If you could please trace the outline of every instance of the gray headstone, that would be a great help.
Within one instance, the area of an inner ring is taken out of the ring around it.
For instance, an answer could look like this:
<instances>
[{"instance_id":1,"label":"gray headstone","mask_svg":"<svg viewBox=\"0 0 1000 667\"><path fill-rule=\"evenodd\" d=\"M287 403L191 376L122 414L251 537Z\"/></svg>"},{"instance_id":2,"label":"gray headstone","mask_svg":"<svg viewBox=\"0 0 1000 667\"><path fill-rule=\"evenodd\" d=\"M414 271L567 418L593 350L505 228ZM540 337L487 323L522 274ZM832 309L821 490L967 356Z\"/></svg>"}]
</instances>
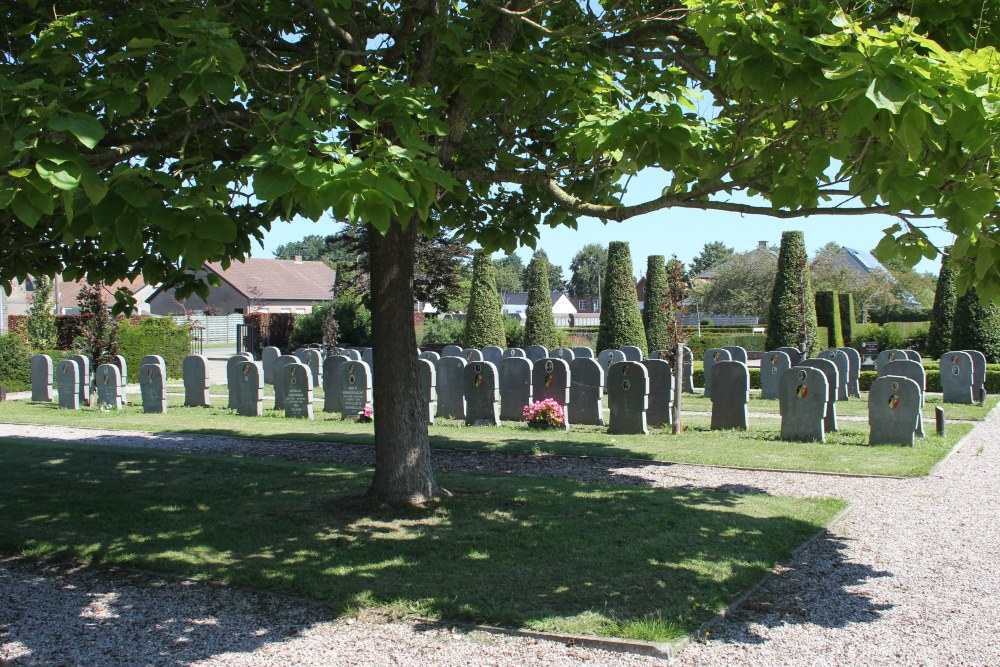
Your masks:
<instances>
[{"instance_id":1,"label":"gray headstone","mask_svg":"<svg viewBox=\"0 0 1000 667\"><path fill-rule=\"evenodd\" d=\"M888 349L880 352L876 358L875 367L876 372L880 373L883 366L890 361L894 361L898 359L908 359L905 350L897 349Z\"/></svg>"},{"instance_id":2,"label":"gray headstone","mask_svg":"<svg viewBox=\"0 0 1000 667\"><path fill-rule=\"evenodd\" d=\"M575 358L588 358L592 359L595 357L594 352L590 347L580 346L572 348Z\"/></svg>"},{"instance_id":3,"label":"gray headstone","mask_svg":"<svg viewBox=\"0 0 1000 667\"><path fill-rule=\"evenodd\" d=\"M361 360L368 365L370 372L373 376L375 371L373 349L370 347L364 347L361 352Z\"/></svg>"},{"instance_id":4,"label":"gray headstone","mask_svg":"<svg viewBox=\"0 0 1000 667\"><path fill-rule=\"evenodd\" d=\"M500 421L499 404L499 380L497 368L492 363L481 361L470 361L464 369L464 386L466 406L465 425L499 426Z\"/></svg>"},{"instance_id":5,"label":"gray headstone","mask_svg":"<svg viewBox=\"0 0 1000 667\"><path fill-rule=\"evenodd\" d=\"M479 362L483 361L483 355L481 350L470 348L468 349L463 349L463 355L468 363Z\"/></svg>"},{"instance_id":6,"label":"gray headstone","mask_svg":"<svg viewBox=\"0 0 1000 667\"><path fill-rule=\"evenodd\" d=\"M271 346L263 347L262 354L262 362L265 384L269 384L273 385L274 381L274 361L282 354L278 347Z\"/></svg>"},{"instance_id":7,"label":"gray headstone","mask_svg":"<svg viewBox=\"0 0 1000 667\"><path fill-rule=\"evenodd\" d=\"M569 411L570 399L570 374L569 365L566 361L549 357L534 361L532 372L532 399L535 403L551 398L564 407L565 428L569 429L570 423Z\"/></svg>"},{"instance_id":8,"label":"gray headstone","mask_svg":"<svg viewBox=\"0 0 1000 667\"><path fill-rule=\"evenodd\" d=\"M974 400L981 404L985 403L986 395L985 382L987 361L985 355L981 351L975 350L963 350L972 358L973 374L973 392Z\"/></svg>"},{"instance_id":9,"label":"gray headstone","mask_svg":"<svg viewBox=\"0 0 1000 667\"><path fill-rule=\"evenodd\" d=\"M595 359L579 357L569 361L570 377L571 382L570 391L570 400L568 412L571 423L591 425L605 425L602 402L605 388L605 377L604 370Z\"/></svg>"},{"instance_id":10,"label":"gray headstone","mask_svg":"<svg viewBox=\"0 0 1000 667\"><path fill-rule=\"evenodd\" d=\"M646 368L641 364L634 362L621 361L611 365L608 369L607 376L609 407L609 434L648 434L646 411L648 407L648 376Z\"/></svg>"},{"instance_id":11,"label":"gray headstone","mask_svg":"<svg viewBox=\"0 0 1000 667\"><path fill-rule=\"evenodd\" d=\"M260 417L263 412L263 369L262 362L243 360L239 364L234 384L230 388L231 394L235 393L237 401L236 410L238 415L243 416Z\"/></svg>"},{"instance_id":12,"label":"gray headstone","mask_svg":"<svg viewBox=\"0 0 1000 667\"><path fill-rule=\"evenodd\" d=\"M127 362L123 355L114 355L111 360L111 363L117 366L120 372L119 379L120 385L119 392L119 396L123 405L127 404Z\"/></svg>"},{"instance_id":13,"label":"gray headstone","mask_svg":"<svg viewBox=\"0 0 1000 667\"><path fill-rule=\"evenodd\" d=\"M299 363L298 358L293 355L281 355L274 361L274 404L273 409L279 411L284 411L284 402L285 390L282 384L285 377L283 373L284 367L290 364Z\"/></svg>"},{"instance_id":14,"label":"gray headstone","mask_svg":"<svg viewBox=\"0 0 1000 667\"><path fill-rule=\"evenodd\" d=\"M79 371L76 361L69 359L59 361L56 367L56 385L58 390L59 408L76 410L80 407L79 384Z\"/></svg>"},{"instance_id":15,"label":"gray headstone","mask_svg":"<svg viewBox=\"0 0 1000 667\"><path fill-rule=\"evenodd\" d=\"M500 416L502 420L511 421L524 421L523 410L532 400L532 363L525 357L504 357L501 362L498 369L500 381L499 389L500 393Z\"/></svg>"},{"instance_id":16,"label":"gray headstone","mask_svg":"<svg viewBox=\"0 0 1000 667\"><path fill-rule=\"evenodd\" d=\"M842 348L838 348L848 356L849 363L848 378L847 382L849 396L860 398L860 393L859 376L861 368L861 356L858 350L851 347L846 347Z\"/></svg>"},{"instance_id":17,"label":"gray headstone","mask_svg":"<svg viewBox=\"0 0 1000 667\"><path fill-rule=\"evenodd\" d=\"M447 345L442 349L441 356L444 357L449 357L453 356L460 357L462 356L463 348L459 346L455 345Z\"/></svg>"},{"instance_id":18,"label":"gray headstone","mask_svg":"<svg viewBox=\"0 0 1000 667\"><path fill-rule=\"evenodd\" d=\"M791 363L787 354L779 351L764 352L761 359L760 373L761 393L761 399L779 399L779 382L782 375L791 368Z\"/></svg>"},{"instance_id":19,"label":"gray headstone","mask_svg":"<svg viewBox=\"0 0 1000 667\"><path fill-rule=\"evenodd\" d=\"M607 349L601 351L598 355L597 360L604 371L606 380L605 389L606 392L610 391L610 383L609 376L610 368L613 364L626 361L624 354L621 350L615 349Z\"/></svg>"},{"instance_id":20,"label":"gray headstone","mask_svg":"<svg viewBox=\"0 0 1000 667\"><path fill-rule=\"evenodd\" d=\"M319 349L309 348L302 351L298 357L302 363L309 367L314 388L322 386L323 360Z\"/></svg>"},{"instance_id":21,"label":"gray headstone","mask_svg":"<svg viewBox=\"0 0 1000 667\"><path fill-rule=\"evenodd\" d=\"M973 387L974 389L974 370L972 357L965 351L948 351L942 357L940 363L940 376L943 393L943 403L949 403L966 404L970 405L974 403Z\"/></svg>"},{"instance_id":22,"label":"gray headstone","mask_svg":"<svg viewBox=\"0 0 1000 667\"><path fill-rule=\"evenodd\" d=\"M336 367L336 371L339 379L337 383L341 393L342 419L355 418L363 412L366 405L372 404L372 378L370 369L364 362L351 360Z\"/></svg>"},{"instance_id":23,"label":"gray headstone","mask_svg":"<svg viewBox=\"0 0 1000 667\"><path fill-rule=\"evenodd\" d=\"M442 357L437 352L431 351L422 351L418 356L418 358L430 361L432 364Z\"/></svg>"},{"instance_id":24,"label":"gray headstone","mask_svg":"<svg viewBox=\"0 0 1000 667\"><path fill-rule=\"evenodd\" d=\"M163 377L166 378L166 363L164 358L160 355L146 355L140 359L140 367L149 364L158 364L161 368Z\"/></svg>"},{"instance_id":25,"label":"gray headstone","mask_svg":"<svg viewBox=\"0 0 1000 667\"><path fill-rule=\"evenodd\" d=\"M243 352L231 356L227 361L226 371L228 395L228 408L233 409L237 409L237 399L234 389L235 383L242 382L242 375L241 366L244 362L253 361L253 357L249 353Z\"/></svg>"},{"instance_id":26,"label":"gray headstone","mask_svg":"<svg viewBox=\"0 0 1000 667\"><path fill-rule=\"evenodd\" d=\"M922 363L908 359L899 359L886 363L883 367L880 376L893 376L904 377L913 380L920 389L920 403L921 409L917 421L916 432L919 437L924 437L922 413L926 383L926 373Z\"/></svg>"},{"instance_id":27,"label":"gray headstone","mask_svg":"<svg viewBox=\"0 0 1000 667\"><path fill-rule=\"evenodd\" d=\"M358 349L347 348L340 351L340 355L344 356L349 359L355 361L362 361L361 353Z\"/></svg>"},{"instance_id":28,"label":"gray headstone","mask_svg":"<svg viewBox=\"0 0 1000 667\"><path fill-rule=\"evenodd\" d=\"M140 391L144 413L167 413L166 388L166 380L162 366L158 363L148 363L140 366L139 379Z\"/></svg>"},{"instance_id":29,"label":"gray headstone","mask_svg":"<svg viewBox=\"0 0 1000 667\"><path fill-rule=\"evenodd\" d=\"M314 419L313 398L313 381L311 368L307 365L302 363L291 363L282 367L280 383L284 393L283 400L285 418L301 418Z\"/></svg>"},{"instance_id":30,"label":"gray headstone","mask_svg":"<svg viewBox=\"0 0 1000 667\"><path fill-rule=\"evenodd\" d=\"M911 349L904 350L908 360L917 362L922 364L922 357L918 351Z\"/></svg>"},{"instance_id":31,"label":"gray headstone","mask_svg":"<svg viewBox=\"0 0 1000 667\"><path fill-rule=\"evenodd\" d=\"M53 402L53 362L50 356L42 354L37 354L30 357L31 402Z\"/></svg>"},{"instance_id":32,"label":"gray headstone","mask_svg":"<svg viewBox=\"0 0 1000 667\"><path fill-rule=\"evenodd\" d=\"M626 361L641 362L644 357L642 350L635 346L622 346L620 349L625 357Z\"/></svg>"},{"instance_id":33,"label":"gray headstone","mask_svg":"<svg viewBox=\"0 0 1000 667\"><path fill-rule=\"evenodd\" d=\"M776 351L780 351L787 354L792 365L795 367L802 358L801 350L797 348L789 346L781 346L783 347L778 347Z\"/></svg>"},{"instance_id":34,"label":"gray headstone","mask_svg":"<svg viewBox=\"0 0 1000 667\"><path fill-rule=\"evenodd\" d=\"M749 373L746 365L737 361L724 360L714 362L712 369L713 380L711 430L730 429L747 430L749 425L748 411L749 391Z\"/></svg>"},{"instance_id":35,"label":"gray headstone","mask_svg":"<svg viewBox=\"0 0 1000 667\"><path fill-rule=\"evenodd\" d=\"M728 350L717 348L709 348L703 354L704 393L704 397L711 397L712 391L712 370L715 364L724 361L731 361L731 355Z\"/></svg>"},{"instance_id":36,"label":"gray headstone","mask_svg":"<svg viewBox=\"0 0 1000 667\"><path fill-rule=\"evenodd\" d=\"M90 405L91 389L91 371L90 359L87 355L75 354L66 358L76 362L78 374L78 381L79 403L82 405Z\"/></svg>"},{"instance_id":37,"label":"gray headstone","mask_svg":"<svg viewBox=\"0 0 1000 667\"><path fill-rule=\"evenodd\" d=\"M779 408L781 416L781 440L790 441L814 441L825 442L825 433L824 422L827 411L827 398L830 392L826 375L818 369L804 366L794 366L779 379Z\"/></svg>"},{"instance_id":38,"label":"gray headstone","mask_svg":"<svg viewBox=\"0 0 1000 667\"><path fill-rule=\"evenodd\" d=\"M870 433L869 445L895 444L909 446L914 445L914 435L921 420L921 390L915 381L906 377L891 375L885 375L874 380L869 391L868 402Z\"/></svg>"},{"instance_id":39,"label":"gray headstone","mask_svg":"<svg viewBox=\"0 0 1000 667\"><path fill-rule=\"evenodd\" d=\"M693 381L693 351L687 346L683 346L684 353L682 371L683 375L682 382L682 391L685 393L695 393Z\"/></svg>"},{"instance_id":40,"label":"gray headstone","mask_svg":"<svg viewBox=\"0 0 1000 667\"><path fill-rule=\"evenodd\" d=\"M117 365L111 364L101 364L97 369L95 376L96 385L97 401L97 405L107 405L112 408L119 410L123 408L123 403L121 395L121 374Z\"/></svg>"},{"instance_id":41,"label":"gray headstone","mask_svg":"<svg viewBox=\"0 0 1000 667\"><path fill-rule=\"evenodd\" d=\"M211 402L209 391L209 377L206 358L202 355L189 355L184 359L182 371L185 394L184 405L194 407L210 406Z\"/></svg>"},{"instance_id":42,"label":"gray headstone","mask_svg":"<svg viewBox=\"0 0 1000 667\"><path fill-rule=\"evenodd\" d=\"M464 393L464 373L467 362L464 357L456 356L444 356L435 363L438 400L436 416L445 418L460 419L464 420L466 412Z\"/></svg>"},{"instance_id":43,"label":"gray headstone","mask_svg":"<svg viewBox=\"0 0 1000 667\"><path fill-rule=\"evenodd\" d=\"M569 362L575 359L575 354L572 349L566 348L558 348L551 351L550 356L553 358L560 359Z\"/></svg>"},{"instance_id":44,"label":"gray headstone","mask_svg":"<svg viewBox=\"0 0 1000 667\"><path fill-rule=\"evenodd\" d=\"M745 348L738 346L724 346L721 348L729 352L731 360L738 361L746 365L748 362L748 357Z\"/></svg>"},{"instance_id":45,"label":"gray headstone","mask_svg":"<svg viewBox=\"0 0 1000 667\"><path fill-rule=\"evenodd\" d=\"M487 346L482 349L483 360L491 363L498 367L503 356L503 349L496 346Z\"/></svg>"},{"instance_id":46,"label":"gray headstone","mask_svg":"<svg viewBox=\"0 0 1000 667\"><path fill-rule=\"evenodd\" d=\"M434 362L428 359L418 358L418 379L420 387L420 394L424 404L424 411L427 416L427 424L433 424L437 406L436 379L436 371Z\"/></svg>"},{"instance_id":47,"label":"gray headstone","mask_svg":"<svg viewBox=\"0 0 1000 667\"><path fill-rule=\"evenodd\" d=\"M529 345L524 348L525 356L534 363L539 360L548 357L548 351L546 347L541 345Z\"/></svg>"},{"instance_id":48,"label":"gray headstone","mask_svg":"<svg viewBox=\"0 0 1000 667\"><path fill-rule=\"evenodd\" d=\"M672 424L673 378L671 366L666 360L648 359L640 362L646 368L649 382L647 417L648 426L658 427Z\"/></svg>"},{"instance_id":49,"label":"gray headstone","mask_svg":"<svg viewBox=\"0 0 1000 667\"><path fill-rule=\"evenodd\" d=\"M515 358L527 358L524 349L520 348L506 348L503 353L504 358L514 357Z\"/></svg>"},{"instance_id":50,"label":"gray headstone","mask_svg":"<svg viewBox=\"0 0 1000 667\"><path fill-rule=\"evenodd\" d=\"M839 349L828 349L820 352L818 358L830 360L837 366L838 374L838 384L836 390L836 397L837 401L847 401L849 398L849 389L850 361L846 353Z\"/></svg>"},{"instance_id":51,"label":"gray headstone","mask_svg":"<svg viewBox=\"0 0 1000 667\"><path fill-rule=\"evenodd\" d=\"M838 431L836 407L837 387L839 383L839 373L835 363L827 359L822 359L813 358L809 359L804 359L799 362L799 367L810 367L822 371L826 377L828 385L827 406L827 411L824 420L824 428L828 433Z\"/></svg>"},{"instance_id":52,"label":"gray headstone","mask_svg":"<svg viewBox=\"0 0 1000 667\"><path fill-rule=\"evenodd\" d=\"M337 384L338 377L336 369L340 364L348 362L348 358L341 355L333 355L326 357L323 363L323 373L322 377L324 396L323 412L334 413L341 412L342 408L340 402L341 393Z\"/></svg>"}]
</instances>

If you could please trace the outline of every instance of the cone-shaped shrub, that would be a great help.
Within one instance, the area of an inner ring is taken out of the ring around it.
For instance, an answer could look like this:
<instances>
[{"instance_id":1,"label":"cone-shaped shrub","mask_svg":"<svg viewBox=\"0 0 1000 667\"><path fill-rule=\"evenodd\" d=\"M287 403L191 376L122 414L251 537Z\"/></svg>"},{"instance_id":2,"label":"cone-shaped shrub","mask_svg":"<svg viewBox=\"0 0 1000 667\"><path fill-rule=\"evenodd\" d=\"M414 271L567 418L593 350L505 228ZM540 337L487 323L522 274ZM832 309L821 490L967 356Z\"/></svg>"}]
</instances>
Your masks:
<instances>
[{"instance_id":1,"label":"cone-shaped shrub","mask_svg":"<svg viewBox=\"0 0 1000 667\"><path fill-rule=\"evenodd\" d=\"M842 332L845 346L852 346L853 342L853 330L856 324L856 316L854 304L853 293L839 293L839 300Z\"/></svg>"},{"instance_id":2,"label":"cone-shaped shrub","mask_svg":"<svg viewBox=\"0 0 1000 667\"><path fill-rule=\"evenodd\" d=\"M952 336L955 325L955 316L957 300L954 271L949 265L946 255L943 259L937 282L927 343L929 356L937 360L946 352L952 350Z\"/></svg>"},{"instance_id":3,"label":"cone-shaped shrub","mask_svg":"<svg viewBox=\"0 0 1000 667\"><path fill-rule=\"evenodd\" d=\"M661 255L648 256L647 265L645 302L642 312L642 316L648 350L658 350L669 349L670 339L668 328L669 315L665 306L669 298L669 287L665 261L665 257Z\"/></svg>"},{"instance_id":4,"label":"cone-shaped shrub","mask_svg":"<svg viewBox=\"0 0 1000 667\"><path fill-rule=\"evenodd\" d=\"M987 358L988 363L1000 363L1000 311L994 304L982 305L975 288L971 288L963 295L958 297L954 318L954 326L951 343L952 349L963 350L969 349L981 351Z\"/></svg>"},{"instance_id":5,"label":"cone-shaped shrub","mask_svg":"<svg viewBox=\"0 0 1000 667\"><path fill-rule=\"evenodd\" d=\"M839 348L844 346L842 331L839 297L839 291L820 291L815 293L815 302L818 326L827 328L828 334L828 341L819 341L819 345L829 348Z\"/></svg>"},{"instance_id":6,"label":"cone-shaped shrub","mask_svg":"<svg viewBox=\"0 0 1000 667\"><path fill-rule=\"evenodd\" d=\"M527 276L526 280L528 291L526 317L524 331L524 345L542 345L550 349L558 346L559 338L552 311L552 304L548 273L548 260L543 250L535 252L527 269Z\"/></svg>"},{"instance_id":7,"label":"cone-shaped shrub","mask_svg":"<svg viewBox=\"0 0 1000 667\"><path fill-rule=\"evenodd\" d=\"M505 333L501 310L502 303L497 290L495 270L491 258L481 250L477 250L473 257L473 272L466 324L462 339L462 346L481 349L486 346L506 347Z\"/></svg>"},{"instance_id":8,"label":"cone-shaped shrub","mask_svg":"<svg viewBox=\"0 0 1000 667\"><path fill-rule=\"evenodd\" d=\"M632 270L632 265L628 242L610 242L608 248L608 258L605 277L602 287L602 298L599 331L597 341L597 350L614 349L629 345L639 347L644 353L648 351Z\"/></svg>"},{"instance_id":9,"label":"cone-shaped shrub","mask_svg":"<svg viewBox=\"0 0 1000 667\"><path fill-rule=\"evenodd\" d=\"M802 231L787 231L782 234L777 273L773 290L767 325L767 350L773 350L782 346L790 346L805 350L810 356L816 352L816 311Z\"/></svg>"}]
</instances>

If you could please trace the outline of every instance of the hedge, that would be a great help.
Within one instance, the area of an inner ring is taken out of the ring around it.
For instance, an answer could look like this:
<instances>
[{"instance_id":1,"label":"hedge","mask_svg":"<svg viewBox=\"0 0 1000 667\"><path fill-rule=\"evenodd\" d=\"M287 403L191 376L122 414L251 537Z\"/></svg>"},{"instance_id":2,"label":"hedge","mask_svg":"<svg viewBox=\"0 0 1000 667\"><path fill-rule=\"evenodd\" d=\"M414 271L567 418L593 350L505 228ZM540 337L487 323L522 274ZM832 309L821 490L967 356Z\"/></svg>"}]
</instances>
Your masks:
<instances>
[{"instance_id":1,"label":"hedge","mask_svg":"<svg viewBox=\"0 0 1000 667\"><path fill-rule=\"evenodd\" d=\"M473 258L473 274L465 328L462 337L462 347L480 348L492 346L506 347L506 342L502 311L502 302L497 290L494 266L490 256L480 249L475 251ZM546 302L551 302L546 292ZM552 319L550 306L548 316Z\"/></svg>"},{"instance_id":2,"label":"hedge","mask_svg":"<svg viewBox=\"0 0 1000 667\"><path fill-rule=\"evenodd\" d=\"M812 290L803 231L787 231L782 233L777 269L767 321L767 345L769 349L776 349L782 346L805 347L810 354L828 338L819 336L817 331L816 308Z\"/></svg>"},{"instance_id":3,"label":"hedge","mask_svg":"<svg viewBox=\"0 0 1000 667\"><path fill-rule=\"evenodd\" d=\"M841 328L845 346L849 346L853 345L853 332L857 325L856 314L854 303L853 294L849 292L844 293L839 293L839 305L841 321Z\"/></svg>"},{"instance_id":4,"label":"hedge","mask_svg":"<svg viewBox=\"0 0 1000 667\"><path fill-rule=\"evenodd\" d=\"M244 316L244 323L256 327L258 332L262 334L267 330L267 345L280 348L284 351L288 348L291 335L294 330L295 315L288 313L252 313ZM256 349L255 353L259 355L261 351Z\"/></svg>"},{"instance_id":5,"label":"hedge","mask_svg":"<svg viewBox=\"0 0 1000 667\"><path fill-rule=\"evenodd\" d=\"M842 319L840 311L839 291L818 291L815 295L815 303L818 326L828 327L828 335L823 337L817 336L818 343L825 348L839 348L844 346L844 338L842 332Z\"/></svg>"},{"instance_id":6,"label":"hedge","mask_svg":"<svg viewBox=\"0 0 1000 667\"><path fill-rule=\"evenodd\" d=\"M189 325L176 325L171 318L154 318L150 317L134 321L122 321L119 326L119 353L126 358L128 381L132 383L138 383L142 357L153 355L159 355L165 359L167 378L181 378L184 359L190 352L191 339Z\"/></svg>"},{"instance_id":7,"label":"hedge","mask_svg":"<svg viewBox=\"0 0 1000 667\"><path fill-rule=\"evenodd\" d=\"M18 333L0 334L0 385L4 386L10 391L22 391L30 388L30 352L25 342Z\"/></svg>"},{"instance_id":8,"label":"hedge","mask_svg":"<svg viewBox=\"0 0 1000 667\"><path fill-rule=\"evenodd\" d=\"M608 257L602 291L600 325L597 343L597 349L615 349L627 346L635 346L647 353L647 343L637 296L628 242L613 241L608 244Z\"/></svg>"},{"instance_id":9,"label":"hedge","mask_svg":"<svg viewBox=\"0 0 1000 667\"><path fill-rule=\"evenodd\" d=\"M986 372L986 389L988 394L996 394L1000 393L1000 368L988 368ZM926 390L929 392L942 392L940 377L940 371L935 369L926 369ZM876 371L866 370L859 373L859 386L864 391L869 391L872 383L878 376Z\"/></svg>"},{"instance_id":10,"label":"hedge","mask_svg":"<svg viewBox=\"0 0 1000 667\"><path fill-rule=\"evenodd\" d=\"M63 314L55 316L56 328L56 347L60 350L72 350L74 341L82 335L84 325L89 318L90 314ZM27 342L27 333L26 329L27 315L8 315L8 327L10 332L18 335Z\"/></svg>"}]
</instances>

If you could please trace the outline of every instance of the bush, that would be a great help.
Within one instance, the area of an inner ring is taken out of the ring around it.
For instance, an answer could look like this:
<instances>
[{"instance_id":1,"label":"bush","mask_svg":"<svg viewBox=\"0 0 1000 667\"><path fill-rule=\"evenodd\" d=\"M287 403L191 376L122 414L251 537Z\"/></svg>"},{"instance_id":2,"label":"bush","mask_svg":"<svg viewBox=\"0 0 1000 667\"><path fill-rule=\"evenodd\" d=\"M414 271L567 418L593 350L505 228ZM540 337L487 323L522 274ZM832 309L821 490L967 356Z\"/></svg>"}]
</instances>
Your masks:
<instances>
[{"instance_id":1,"label":"bush","mask_svg":"<svg viewBox=\"0 0 1000 667\"><path fill-rule=\"evenodd\" d=\"M842 331L839 293L835 291L820 291L815 293L815 303L818 325L828 329L827 337L817 335L818 343L827 348L839 348L845 346Z\"/></svg>"},{"instance_id":2,"label":"bush","mask_svg":"<svg viewBox=\"0 0 1000 667\"><path fill-rule=\"evenodd\" d=\"M0 385L4 385L10 391L22 391L30 389L30 353L27 345L20 335L15 333L0 334Z\"/></svg>"},{"instance_id":3,"label":"bush","mask_svg":"<svg viewBox=\"0 0 1000 667\"><path fill-rule=\"evenodd\" d=\"M371 345L372 326L371 321L371 312L363 304L360 299L352 295L342 295L335 303L333 307L339 330L339 343L345 346L365 347Z\"/></svg>"},{"instance_id":4,"label":"bush","mask_svg":"<svg viewBox=\"0 0 1000 667\"><path fill-rule=\"evenodd\" d=\"M419 344L421 345L438 344L457 344L461 340L465 325L464 321L452 319L435 318L431 319L425 319L423 337Z\"/></svg>"},{"instance_id":5,"label":"bush","mask_svg":"<svg viewBox=\"0 0 1000 667\"><path fill-rule=\"evenodd\" d=\"M767 348L772 350L784 346L806 349L808 354L814 354L817 346L817 331L816 310L810 278L808 260L804 243L804 234L800 231L787 231L782 234L777 271L767 322Z\"/></svg>"},{"instance_id":6,"label":"bush","mask_svg":"<svg viewBox=\"0 0 1000 667\"><path fill-rule=\"evenodd\" d=\"M610 242L608 248L608 260L606 268L606 276L602 286L602 295L599 333L597 343L597 350L616 349L625 346L635 346L647 353L646 339L632 271L633 271L628 242Z\"/></svg>"},{"instance_id":7,"label":"bush","mask_svg":"<svg viewBox=\"0 0 1000 667\"><path fill-rule=\"evenodd\" d=\"M467 310L467 318L462 339L464 347L477 348L492 346L506 347L505 329L501 312L502 304L496 285L496 277L494 265L489 255L478 249L473 256L473 273L469 304ZM551 302L546 289L546 301L550 304L548 309L551 320Z\"/></svg>"},{"instance_id":8,"label":"bush","mask_svg":"<svg viewBox=\"0 0 1000 667\"><path fill-rule=\"evenodd\" d=\"M950 268L946 255L942 262L941 269L939 273L930 323L926 348L929 355L938 358L952 349L952 338L957 297L955 287L955 278L954 271Z\"/></svg>"},{"instance_id":9,"label":"bush","mask_svg":"<svg viewBox=\"0 0 1000 667\"><path fill-rule=\"evenodd\" d=\"M839 293L839 302L842 333L845 347L853 345L853 340L854 330L857 324L853 293Z\"/></svg>"},{"instance_id":10,"label":"bush","mask_svg":"<svg viewBox=\"0 0 1000 667\"><path fill-rule=\"evenodd\" d=\"M138 383L142 357L152 355L163 356L166 365L167 376L171 378L182 378L183 361L190 352L191 341L189 325L176 325L170 317L157 318L145 317L137 321L123 321L119 326L119 352L126 360L129 383Z\"/></svg>"},{"instance_id":11,"label":"bush","mask_svg":"<svg viewBox=\"0 0 1000 667\"><path fill-rule=\"evenodd\" d=\"M884 325L874 324L874 323L859 325L855 331L852 346L860 350L863 342L875 342L880 350L893 349L913 349L924 352L926 348L927 335L929 326L929 322L891 322Z\"/></svg>"},{"instance_id":12,"label":"bush","mask_svg":"<svg viewBox=\"0 0 1000 667\"><path fill-rule=\"evenodd\" d=\"M518 319L510 317L502 317L506 346L509 347L524 347L524 327Z\"/></svg>"},{"instance_id":13,"label":"bush","mask_svg":"<svg viewBox=\"0 0 1000 667\"><path fill-rule=\"evenodd\" d=\"M648 350L657 350L670 348L670 337L668 331L668 315L666 307L669 296L669 288L666 270L665 257L661 255L649 255L647 262L646 289L645 303L642 313L642 317Z\"/></svg>"},{"instance_id":14,"label":"bush","mask_svg":"<svg viewBox=\"0 0 1000 667\"><path fill-rule=\"evenodd\" d=\"M738 334L723 334L711 333L700 336L695 335L687 338L684 343L692 349L692 353L695 359L700 359L705 350L727 346L740 346L748 351L765 352L766 337L762 335Z\"/></svg>"},{"instance_id":15,"label":"bush","mask_svg":"<svg viewBox=\"0 0 1000 667\"><path fill-rule=\"evenodd\" d=\"M535 253L527 269L527 283L528 293L524 336L522 341L527 345L542 345L551 349L557 345L556 327L552 310L552 303L548 272L548 259L544 252L540 250Z\"/></svg>"},{"instance_id":16,"label":"bush","mask_svg":"<svg viewBox=\"0 0 1000 667\"><path fill-rule=\"evenodd\" d=\"M330 312L334 310L334 302L314 303L310 313L295 316L293 331L289 338L289 347L295 348L311 344L327 344L324 328L327 317L332 314L335 319L335 313ZM339 333L339 321L337 333Z\"/></svg>"},{"instance_id":17,"label":"bush","mask_svg":"<svg viewBox=\"0 0 1000 667\"><path fill-rule=\"evenodd\" d=\"M252 313L244 316L244 323L255 327L261 336L261 346L265 345L277 347L283 350L288 349L295 324L295 315L288 313ZM252 351L260 357L261 349Z\"/></svg>"},{"instance_id":18,"label":"bush","mask_svg":"<svg viewBox=\"0 0 1000 667\"><path fill-rule=\"evenodd\" d=\"M951 344L954 349L964 350L969 349L981 351L991 363L1000 362L1000 311L995 304L983 305L975 288L970 289L957 300Z\"/></svg>"}]
</instances>

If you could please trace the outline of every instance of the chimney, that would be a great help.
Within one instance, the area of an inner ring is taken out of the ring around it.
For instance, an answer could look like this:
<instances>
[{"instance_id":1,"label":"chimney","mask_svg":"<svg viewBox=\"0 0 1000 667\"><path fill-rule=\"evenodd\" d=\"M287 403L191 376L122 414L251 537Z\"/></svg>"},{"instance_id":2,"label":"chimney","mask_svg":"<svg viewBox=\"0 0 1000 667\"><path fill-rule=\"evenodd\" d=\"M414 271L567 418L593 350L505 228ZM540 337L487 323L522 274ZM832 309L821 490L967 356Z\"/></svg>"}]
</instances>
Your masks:
<instances>
[{"instance_id":1,"label":"chimney","mask_svg":"<svg viewBox=\"0 0 1000 667\"><path fill-rule=\"evenodd\" d=\"M300 255L295 255L293 258L294 263L297 264L302 264L303 262L303 257Z\"/></svg>"},{"instance_id":2,"label":"chimney","mask_svg":"<svg viewBox=\"0 0 1000 667\"><path fill-rule=\"evenodd\" d=\"M764 251L768 250L768 242L766 241L759 241L758 244L758 250L762 250Z\"/></svg>"}]
</instances>

